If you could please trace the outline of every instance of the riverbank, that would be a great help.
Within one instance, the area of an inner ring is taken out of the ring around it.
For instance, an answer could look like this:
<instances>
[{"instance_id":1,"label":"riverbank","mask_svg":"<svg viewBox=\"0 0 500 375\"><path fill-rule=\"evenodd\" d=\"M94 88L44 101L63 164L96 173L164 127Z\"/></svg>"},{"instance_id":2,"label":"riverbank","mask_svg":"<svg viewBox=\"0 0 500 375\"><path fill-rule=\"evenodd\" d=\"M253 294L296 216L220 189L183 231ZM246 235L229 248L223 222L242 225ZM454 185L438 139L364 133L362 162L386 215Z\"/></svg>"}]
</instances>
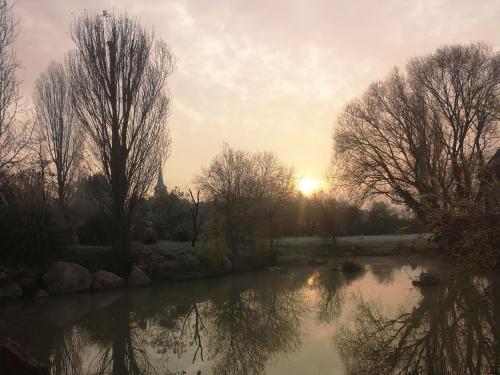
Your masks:
<instances>
[{"instance_id":1,"label":"riverbank","mask_svg":"<svg viewBox=\"0 0 500 375\"><path fill-rule=\"evenodd\" d=\"M342 260L366 256L389 256L399 258L412 264L426 257L437 258L437 252L428 235L398 235L394 236L369 236L341 237L336 240L314 237L297 237L280 239L272 250L265 248L258 251L243 250L237 255L226 254L217 249L213 244L203 243L195 248L186 243L163 241L148 245L134 244L132 251L132 259L133 265L129 274L122 277L110 272L113 268L113 257L109 247L75 246L68 248L56 261L41 267L33 268L18 267L0 268L0 301L23 298L45 298L54 295L124 287L133 288L146 286L158 280L182 281L218 277L233 273L249 272L276 266L281 268L324 264L329 257L337 257ZM441 260L449 260L441 256Z\"/></svg>"}]
</instances>

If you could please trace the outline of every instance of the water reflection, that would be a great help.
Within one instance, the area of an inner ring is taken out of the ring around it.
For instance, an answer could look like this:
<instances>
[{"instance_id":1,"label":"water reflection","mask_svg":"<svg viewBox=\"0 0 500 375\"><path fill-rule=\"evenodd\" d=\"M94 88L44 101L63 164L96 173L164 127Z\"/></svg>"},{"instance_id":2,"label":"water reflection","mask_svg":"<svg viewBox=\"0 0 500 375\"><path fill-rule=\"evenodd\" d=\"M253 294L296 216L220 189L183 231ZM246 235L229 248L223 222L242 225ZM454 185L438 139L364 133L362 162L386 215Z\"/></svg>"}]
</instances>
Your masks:
<instances>
[{"instance_id":1,"label":"water reflection","mask_svg":"<svg viewBox=\"0 0 500 375\"><path fill-rule=\"evenodd\" d=\"M314 282L308 284L315 287L318 297L318 302L316 308L317 312L316 316L318 321L322 323L330 323L338 318L344 305L346 297L346 288L356 280L362 277L365 273L365 270L357 272L347 272L347 273L335 271L330 272L326 271L321 272L315 271L312 278L310 276L309 280L314 279Z\"/></svg>"},{"instance_id":2,"label":"water reflection","mask_svg":"<svg viewBox=\"0 0 500 375\"><path fill-rule=\"evenodd\" d=\"M315 270L305 268L284 274L270 272L218 280L195 282L171 286L165 285L146 289L53 298L43 302L10 305L0 309L0 338L8 335L31 350L35 357L51 365L52 374L104 374L108 375L171 374L196 374L199 369L202 374L301 374L331 371L352 374L496 374L500 361L500 310L498 278L475 278L463 281L453 280L441 286L421 292L411 287L408 275L412 268L395 265L366 264L364 272L346 273L332 271L330 266ZM398 301L402 303L397 310L388 307Z\"/></svg>"},{"instance_id":3,"label":"water reflection","mask_svg":"<svg viewBox=\"0 0 500 375\"><path fill-rule=\"evenodd\" d=\"M341 351L349 374L498 374L500 370L500 341L499 279L476 278L461 280L452 280L446 284L436 288L422 289L421 300L416 306L400 307L399 312L394 314L384 312L383 306L371 301L359 298L354 325L348 324L341 328L336 338L336 342Z\"/></svg>"},{"instance_id":4,"label":"water reflection","mask_svg":"<svg viewBox=\"0 0 500 375\"><path fill-rule=\"evenodd\" d=\"M300 346L300 322L304 309L301 303L299 284L279 274L265 283L226 283L223 294L217 294L208 299L200 292L188 303L178 304L168 298L155 302L152 309L143 307L153 305L149 299L137 301L130 294L95 312L92 317L81 322L78 326L88 337L88 342L97 349L90 355L89 374L147 374L182 373L183 369L176 366L172 369L169 365L170 360L186 357L188 352L192 364L208 359L211 364L211 374L259 374L264 372L266 362L276 354L294 351Z\"/></svg>"},{"instance_id":5,"label":"water reflection","mask_svg":"<svg viewBox=\"0 0 500 375\"><path fill-rule=\"evenodd\" d=\"M53 354L51 358L52 369L52 373L56 375L77 375L82 374L82 359L79 351L83 348L85 341L84 336L79 334L76 329L69 328L71 329L62 329L55 333L55 336Z\"/></svg>"},{"instance_id":6,"label":"water reflection","mask_svg":"<svg viewBox=\"0 0 500 375\"><path fill-rule=\"evenodd\" d=\"M132 311L129 298L122 298L110 305L96 311L92 319L86 319L79 326L88 336L89 341L95 349L89 356L88 373L100 375L108 374L119 375L141 375L159 373L159 369L155 367L148 353L148 336L144 334L147 327L146 317Z\"/></svg>"},{"instance_id":7,"label":"water reflection","mask_svg":"<svg viewBox=\"0 0 500 375\"><path fill-rule=\"evenodd\" d=\"M302 311L300 294L295 290L289 290L282 282L281 285L270 285L265 288L259 288L242 291L238 290L231 290L226 299L214 301L211 305L209 314L213 320L213 328L209 338L210 355L214 360L212 372L216 374L259 374L263 372L267 361L274 355L281 353L290 352L298 348L300 344L300 320Z\"/></svg>"}]
</instances>

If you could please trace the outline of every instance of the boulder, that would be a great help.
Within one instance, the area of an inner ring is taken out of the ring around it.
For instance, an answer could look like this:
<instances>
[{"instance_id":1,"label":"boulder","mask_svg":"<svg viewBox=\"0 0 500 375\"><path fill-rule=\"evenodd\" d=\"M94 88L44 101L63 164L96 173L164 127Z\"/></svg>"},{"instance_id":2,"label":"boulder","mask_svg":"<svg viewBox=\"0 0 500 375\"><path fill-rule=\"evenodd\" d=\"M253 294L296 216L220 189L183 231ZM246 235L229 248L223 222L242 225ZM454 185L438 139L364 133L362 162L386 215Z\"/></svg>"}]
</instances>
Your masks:
<instances>
[{"instance_id":1,"label":"boulder","mask_svg":"<svg viewBox=\"0 0 500 375\"><path fill-rule=\"evenodd\" d=\"M178 256L178 260L180 263L183 270L187 270L191 271L194 270L198 270L202 267L201 266L199 259L193 255L185 254L186 255L182 255Z\"/></svg>"},{"instance_id":2,"label":"boulder","mask_svg":"<svg viewBox=\"0 0 500 375\"><path fill-rule=\"evenodd\" d=\"M159 263L154 263L149 266L148 271L149 275L154 279L166 279L171 277L180 271L181 267L181 263L176 260L169 260Z\"/></svg>"},{"instance_id":3,"label":"boulder","mask_svg":"<svg viewBox=\"0 0 500 375\"><path fill-rule=\"evenodd\" d=\"M10 281L7 282L4 282L0 287L0 301L19 298L23 295L22 290L20 286L14 282Z\"/></svg>"},{"instance_id":4,"label":"boulder","mask_svg":"<svg viewBox=\"0 0 500 375\"><path fill-rule=\"evenodd\" d=\"M112 288L118 287L124 285L124 279L113 273L103 270L96 271L93 276L92 289L97 290Z\"/></svg>"},{"instance_id":5,"label":"boulder","mask_svg":"<svg viewBox=\"0 0 500 375\"><path fill-rule=\"evenodd\" d=\"M138 267L134 266L131 271L127 282L127 287L132 288L139 287L147 285L151 283L151 279Z\"/></svg>"},{"instance_id":6,"label":"boulder","mask_svg":"<svg viewBox=\"0 0 500 375\"><path fill-rule=\"evenodd\" d=\"M89 271L85 268L75 263L61 262L57 262L52 265L42 277L43 284L46 290L51 294L59 294L75 292L87 290L90 288L92 281L92 277Z\"/></svg>"}]
</instances>

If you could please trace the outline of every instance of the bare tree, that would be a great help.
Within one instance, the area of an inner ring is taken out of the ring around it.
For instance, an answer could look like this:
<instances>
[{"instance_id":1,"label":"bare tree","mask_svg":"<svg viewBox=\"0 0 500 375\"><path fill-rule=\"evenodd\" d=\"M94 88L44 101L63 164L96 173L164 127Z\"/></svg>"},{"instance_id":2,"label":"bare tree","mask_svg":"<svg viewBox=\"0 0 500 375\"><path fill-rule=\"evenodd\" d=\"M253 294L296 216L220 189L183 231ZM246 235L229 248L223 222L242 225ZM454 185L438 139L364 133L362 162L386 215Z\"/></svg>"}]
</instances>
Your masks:
<instances>
[{"instance_id":1,"label":"bare tree","mask_svg":"<svg viewBox=\"0 0 500 375\"><path fill-rule=\"evenodd\" d=\"M13 6L10 0L0 0L0 173L2 173L17 160L23 150L27 145L31 135L22 125L17 118L21 96L19 90L20 82L16 76L16 71L20 64L12 45L18 33L18 22L13 13Z\"/></svg>"},{"instance_id":2,"label":"bare tree","mask_svg":"<svg viewBox=\"0 0 500 375\"><path fill-rule=\"evenodd\" d=\"M250 234L264 215L268 224L268 232L271 238L275 235L274 230L274 218L280 207L294 190L293 170L282 164L274 154L268 152L251 154L233 149L225 144L222 153L215 157L208 168L203 168L201 174L194 179L200 189L215 206L216 211L220 213L224 220L226 235L229 245L234 253L238 252L239 245L244 234Z\"/></svg>"},{"instance_id":3,"label":"bare tree","mask_svg":"<svg viewBox=\"0 0 500 375\"><path fill-rule=\"evenodd\" d=\"M395 203L405 205L414 211L423 222L429 223L436 212L442 214L464 210L467 204L481 201L480 176L485 163L498 147L498 114L494 109L499 101L500 77L500 54L481 44L472 44L467 46L455 45L442 47L431 55L412 60L404 71L396 70L384 81L372 84L361 98L355 99L346 106L339 119L339 123L335 133L336 156L341 168L341 178L356 192L368 196L385 196Z\"/></svg>"},{"instance_id":4,"label":"bare tree","mask_svg":"<svg viewBox=\"0 0 500 375\"><path fill-rule=\"evenodd\" d=\"M99 169L107 178L111 188L113 225L112 244L118 260L123 262L128 258L130 223L131 215L138 200L147 193L159 172L161 161L166 159L170 142L166 121L169 109L169 98L166 89L167 79L173 71L174 60L168 46L142 27L139 23L122 14L104 12L101 16L85 14L75 21L71 29L71 34L78 50L71 52L67 59L72 91L72 100L75 112L87 135L91 154Z\"/></svg>"},{"instance_id":5,"label":"bare tree","mask_svg":"<svg viewBox=\"0 0 500 375\"><path fill-rule=\"evenodd\" d=\"M239 248L242 232L250 214L258 187L255 180L255 166L251 159L250 155L242 151L232 149L229 145L224 145L222 152L214 158L208 168L203 168L201 174L195 177L195 182L199 188L215 206L215 208L223 217L227 241L233 253L237 253Z\"/></svg>"},{"instance_id":6,"label":"bare tree","mask_svg":"<svg viewBox=\"0 0 500 375\"><path fill-rule=\"evenodd\" d=\"M274 153L264 152L255 155L254 160L255 160L257 176L257 186L259 187L258 196L261 202L262 212L266 219L268 228L268 236L272 247L277 234L275 219L280 210L288 199L290 198L296 189L293 168L288 167L281 162Z\"/></svg>"},{"instance_id":7,"label":"bare tree","mask_svg":"<svg viewBox=\"0 0 500 375\"><path fill-rule=\"evenodd\" d=\"M57 197L60 207L64 210L69 202L74 189L82 155L84 136L71 104L68 79L63 65L53 62L46 71L37 80L34 93L34 102L36 113L36 121L40 138L45 153L50 159L55 177Z\"/></svg>"},{"instance_id":8,"label":"bare tree","mask_svg":"<svg viewBox=\"0 0 500 375\"><path fill-rule=\"evenodd\" d=\"M191 200L191 205L190 212L192 227L191 243L193 247L194 247L198 238L199 233L204 220L204 218L201 214L200 209L200 191L198 190L196 194L196 199L191 189L189 189L189 192Z\"/></svg>"}]
</instances>

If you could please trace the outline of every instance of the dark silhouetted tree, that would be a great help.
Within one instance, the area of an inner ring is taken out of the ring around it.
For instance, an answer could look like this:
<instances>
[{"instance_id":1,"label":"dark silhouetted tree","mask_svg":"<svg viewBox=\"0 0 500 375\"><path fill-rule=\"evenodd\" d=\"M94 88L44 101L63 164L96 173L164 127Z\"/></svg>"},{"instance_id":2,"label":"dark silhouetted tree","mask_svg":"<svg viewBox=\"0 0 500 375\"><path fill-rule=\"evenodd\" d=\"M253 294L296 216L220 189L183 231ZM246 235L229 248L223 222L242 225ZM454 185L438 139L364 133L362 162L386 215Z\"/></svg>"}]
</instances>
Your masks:
<instances>
[{"instance_id":1,"label":"dark silhouetted tree","mask_svg":"<svg viewBox=\"0 0 500 375\"><path fill-rule=\"evenodd\" d=\"M166 90L167 80L173 70L174 62L171 52L164 42L156 40L153 33L147 31L137 22L122 14L104 12L100 15L85 14L75 21L71 29L71 35L77 49L69 54L67 59L72 91L72 101L75 112L87 135L90 154L97 167L106 177L111 188L112 206L112 245L122 269L125 265L129 251L131 216L136 204L148 191L159 172L161 161L166 159L170 141L166 120L169 109L169 98Z\"/></svg>"},{"instance_id":2,"label":"dark silhouetted tree","mask_svg":"<svg viewBox=\"0 0 500 375\"><path fill-rule=\"evenodd\" d=\"M48 69L38 79L35 86L34 99L36 114L36 122L44 154L49 158L55 177L57 199L60 207L64 210L72 197L78 175L82 154L84 137L72 107L71 102L68 79L64 68L61 64L51 63Z\"/></svg>"}]
</instances>

